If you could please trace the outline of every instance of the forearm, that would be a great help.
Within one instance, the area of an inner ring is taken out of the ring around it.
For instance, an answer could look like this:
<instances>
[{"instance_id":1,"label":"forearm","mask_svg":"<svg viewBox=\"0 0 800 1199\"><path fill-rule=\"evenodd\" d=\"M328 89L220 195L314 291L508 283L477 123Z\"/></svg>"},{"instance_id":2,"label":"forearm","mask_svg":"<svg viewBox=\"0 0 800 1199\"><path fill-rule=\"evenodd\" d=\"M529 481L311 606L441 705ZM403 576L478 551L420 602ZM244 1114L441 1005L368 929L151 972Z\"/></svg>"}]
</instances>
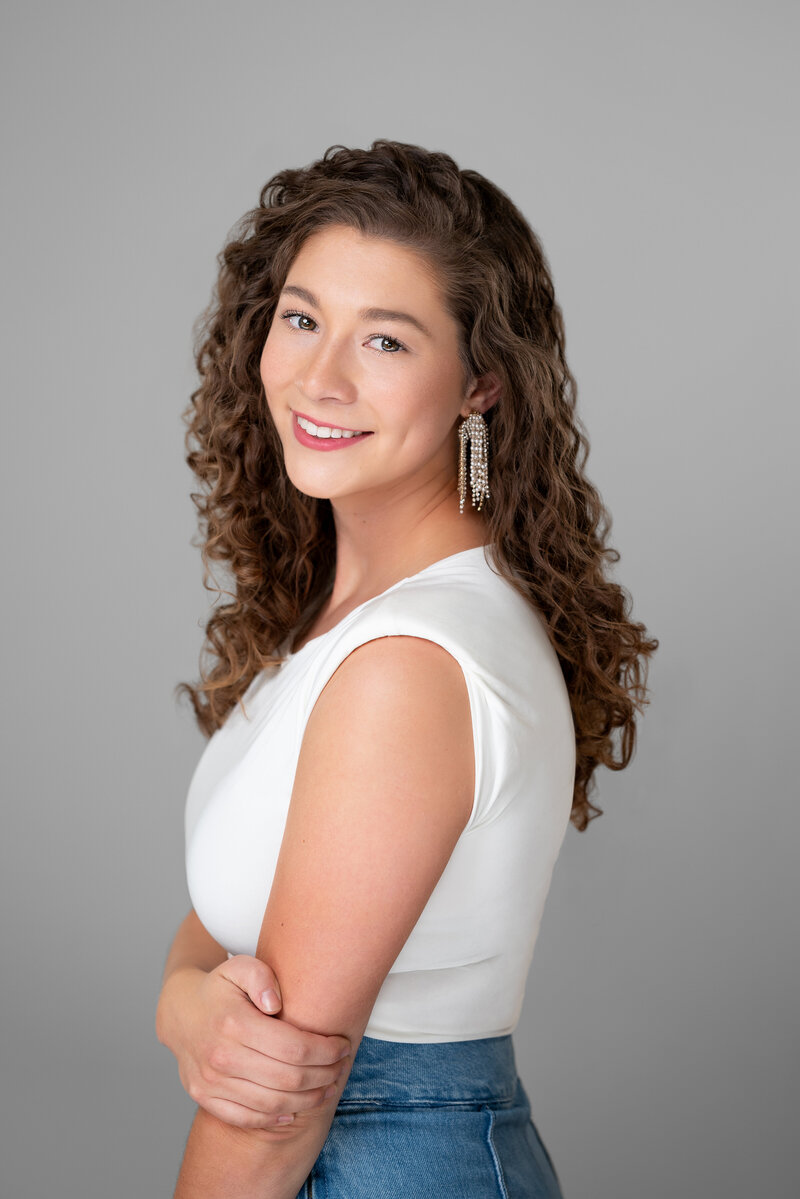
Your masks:
<instances>
[{"instance_id":1,"label":"forearm","mask_svg":"<svg viewBox=\"0 0 800 1199\"><path fill-rule=\"evenodd\" d=\"M173 1199L295 1199L318 1157L330 1130L339 1100L346 1085L367 1019L348 1030L354 1056L345 1061L336 1086L336 1094L315 1108L299 1113L291 1124L271 1129L248 1129L230 1126L201 1109L197 1111L190 1132Z\"/></svg>"},{"instance_id":2,"label":"forearm","mask_svg":"<svg viewBox=\"0 0 800 1199\"><path fill-rule=\"evenodd\" d=\"M173 1199L295 1199L319 1154L327 1136L335 1113L336 1102L334 1098L305 1119L299 1116L295 1124L274 1131L241 1129L223 1123L202 1109L198 1109L191 1127Z\"/></svg>"},{"instance_id":3,"label":"forearm","mask_svg":"<svg viewBox=\"0 0 800 1199\"><path fill-rule=\"evenodd\" d=\"M169 1011L182 985L189 980L180 976L187 973L198 972L209 973L227 959L227 951L206 931L193 909L179 926L167 956L156 1014L156 1030L158 1038L164 1044L168 1044L169 1028Z\"/></svg>"},{"instance_id":4,"label":"forearm","mask_svg":"<svg viewBox=\"0 0 800 1199\"><path fill-rule=\"evenodd\" d=\"M212 970L227 958L227 952L208 932L192 909L182 922L175 935L165 964L163 980L164 982L174 970L187 966L195 967L208 972Z\"/></svg>"}]
</instances>

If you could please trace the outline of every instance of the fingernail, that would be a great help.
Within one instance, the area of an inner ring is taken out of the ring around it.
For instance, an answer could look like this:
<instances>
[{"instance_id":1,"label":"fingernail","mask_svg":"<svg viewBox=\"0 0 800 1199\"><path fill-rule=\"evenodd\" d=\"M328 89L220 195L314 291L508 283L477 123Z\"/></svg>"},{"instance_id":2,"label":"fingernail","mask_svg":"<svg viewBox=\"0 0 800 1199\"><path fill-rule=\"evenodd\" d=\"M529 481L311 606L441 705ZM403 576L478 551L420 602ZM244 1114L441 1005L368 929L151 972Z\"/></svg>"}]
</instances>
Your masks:
<instances>
[{"instance_id":1,"label":"fingernail","mask_svg":"<svg viewBox=\"0 0 800 1199\"><path fill-rule=\"evenodd\" d=\"M327 1099L331 1097L335 1094L337 1089L335 1085L331 1085L325 1090L324 1094L324 1098Z\"/></svg>"},{"instance_id":2,"label":"fingernail","mask_svg":"<svg viewBox=\"0 0 800 1199\"><path fill-rule=\"evenodd\" d=\"M278 1011L281 1005L279 998L275 990L270 988L261 993L261 1003L268 1012Z\"/></svg>"},{"instance_id":3,"label":"fingernail","mask_svg":"<svg viewBox=\"0 0 800 1199\"><path fill-rule=\"evenodd\" d=\"M276 1122L279 1124L287 1124L294 1121L295 1117L294 1115L282 1115L278 1117Z\"/></svg>"},{"instance_id":4,"label":"fingernail","mask_svg":"<svg viewBox=\"0 0 800 1199\"><path fill-rule=\"evenodd\" d=\"M350 1055L350 1048L344 1050L342 1054L335 1060L340 1061L346 1058Z\"/></svg>"}]
</instances>

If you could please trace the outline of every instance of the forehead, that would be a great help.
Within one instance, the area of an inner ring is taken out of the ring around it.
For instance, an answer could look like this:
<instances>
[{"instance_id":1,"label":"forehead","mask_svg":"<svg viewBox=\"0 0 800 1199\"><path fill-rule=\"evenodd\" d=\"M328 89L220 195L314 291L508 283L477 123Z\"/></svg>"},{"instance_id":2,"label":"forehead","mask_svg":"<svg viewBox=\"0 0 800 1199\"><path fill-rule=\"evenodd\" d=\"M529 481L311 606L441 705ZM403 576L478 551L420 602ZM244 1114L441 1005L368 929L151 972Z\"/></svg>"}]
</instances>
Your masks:
<instances>
[{"instance_id":1,"label":"forehead","mask_svg":"<svg viewBox=\"0 0 800 1199\"><path fill-rule=\"evenodd\" d=\"M359 305L365 300L371 304L395 303L399 295L413 295L419 302L442 308L444 301L440 280L430 260L420 251L383 236L369 235L346 226L334 225L311 234L304 242L288 270L286 283L305 286L314 291L327 287L333 295L344 301L348 295L357 296Z\"/></svg>"}]
</instances>

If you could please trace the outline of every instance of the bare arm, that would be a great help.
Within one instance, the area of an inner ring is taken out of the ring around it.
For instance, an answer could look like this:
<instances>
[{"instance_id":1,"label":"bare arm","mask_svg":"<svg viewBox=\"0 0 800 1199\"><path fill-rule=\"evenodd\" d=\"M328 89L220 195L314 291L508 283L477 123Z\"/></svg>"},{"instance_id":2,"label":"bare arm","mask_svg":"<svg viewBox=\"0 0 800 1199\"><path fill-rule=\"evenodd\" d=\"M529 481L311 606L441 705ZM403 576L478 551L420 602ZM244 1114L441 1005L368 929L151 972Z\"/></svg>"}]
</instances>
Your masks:
<instances>
[{"instance_id":1,"label":"bare arm","mask_svg":"<svg viewBox=\"0 0 800 1199\"><path fill-rule=\"evenodd\" d=\"M207 931L192 908L177 930L167 957L162 980L162 987L156 1011L156 1033L160 1042L168 1045L176 1014L180 1009L180 999L176 996L184 984L186 974L190 977L208 973L227 960L227 952Z\"/></svg>"},{"instance_id":2,"label":"bare arm","mask_svg":"<svg viewBox=\"0 0 800 1199\"><path fill-rule=\"evenodd\" d=\"M387 637L367 643L349 656L325 687L309 719L300 755L286 828L256 954L274 966L282 982L283 1019L316 1033L347 1035L356 1051L380 987L427 902L468 819L474 791L474 763L468 694L459 665L439 645L413 637ZM229 1129L200 1111L191 1131L174 1199L295 1199L326 1139L336 1107L336 1097L279 1131Z\"/></svg>"},{"instance_id":3,"label":"bare arm","mask_svg":"<svg viewBox=\"0 0 800 1199\"><path fill-rule=\"evenodd\" d=\"M263 1128L294 1120L295 1114L323 1103L326 1090L337 1081L350 1046L346 1039L318 1037L268 1015L279 1011L281 1003L278 982L270 967L253 956L237 955L229 960L225 949L210 935L192 909L180 926L168 955L156 1015L156 1036L176 1057L183 1087L195 1102L220 1121L244 1128Z\"/></svg>"}]
</instances>

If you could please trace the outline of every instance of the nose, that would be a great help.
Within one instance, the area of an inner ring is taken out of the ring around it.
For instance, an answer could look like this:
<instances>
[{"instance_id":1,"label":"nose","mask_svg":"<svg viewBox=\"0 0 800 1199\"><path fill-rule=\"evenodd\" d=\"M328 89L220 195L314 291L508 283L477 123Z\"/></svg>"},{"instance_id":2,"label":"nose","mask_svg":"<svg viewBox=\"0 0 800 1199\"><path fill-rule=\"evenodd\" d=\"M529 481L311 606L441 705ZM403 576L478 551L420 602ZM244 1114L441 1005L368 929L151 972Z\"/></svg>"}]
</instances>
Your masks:
<instances>
[{"instance_id":1,"label":"nose","mask_svg":"<svg viewBox=\"0 0 800 1199\"><path fill-rule=\"evenodd\" d=\"M299 367L296 384L301 393L313 403L327 401L350 403L357 397L348 348L341 343L318 336L314 345L310 346Z\"/></svg>"}]
</instances>

